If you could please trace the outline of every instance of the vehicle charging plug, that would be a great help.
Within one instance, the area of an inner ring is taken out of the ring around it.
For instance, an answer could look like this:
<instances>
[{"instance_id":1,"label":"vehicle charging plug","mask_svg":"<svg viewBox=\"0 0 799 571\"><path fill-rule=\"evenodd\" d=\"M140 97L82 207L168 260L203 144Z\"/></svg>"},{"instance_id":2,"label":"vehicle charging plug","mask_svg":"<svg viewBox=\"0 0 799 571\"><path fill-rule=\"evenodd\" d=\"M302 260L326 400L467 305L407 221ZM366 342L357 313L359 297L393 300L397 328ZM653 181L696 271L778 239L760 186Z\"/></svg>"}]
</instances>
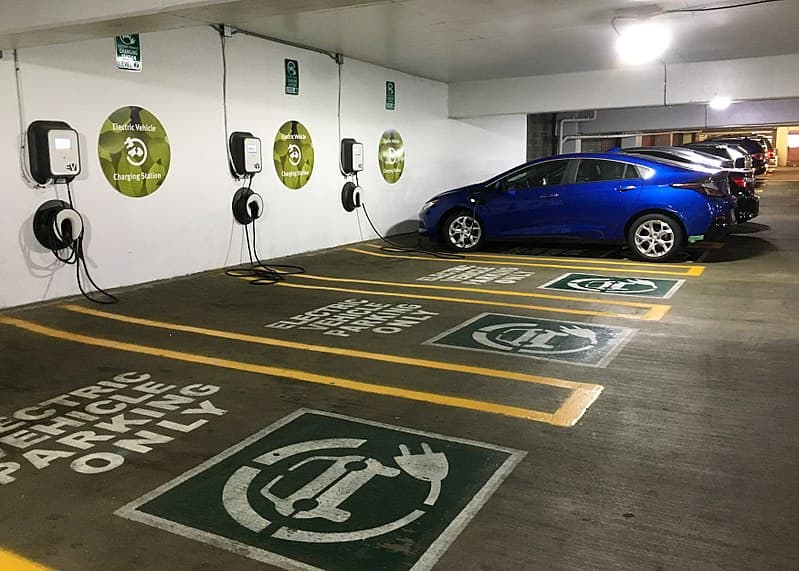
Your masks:
<instances>
[{"instance_id":1,"label":"vehicle charging plug","mask_svg":"<svg viewBox=\"0 0 799 571\"><path fill-rule=\"evenodd\" d=\"M440 495L441 487L441 481L447 477L449 468L448 461L445 454L440 452L433 452L428 443L421 443L422 453L418 454L411 454L407 445L399 445L401 456L395 456L394 460L401 469L412 477L418 480L431 483L431 489L424 503L428 505L434 505Z\"/></svg>"}]
</instances>

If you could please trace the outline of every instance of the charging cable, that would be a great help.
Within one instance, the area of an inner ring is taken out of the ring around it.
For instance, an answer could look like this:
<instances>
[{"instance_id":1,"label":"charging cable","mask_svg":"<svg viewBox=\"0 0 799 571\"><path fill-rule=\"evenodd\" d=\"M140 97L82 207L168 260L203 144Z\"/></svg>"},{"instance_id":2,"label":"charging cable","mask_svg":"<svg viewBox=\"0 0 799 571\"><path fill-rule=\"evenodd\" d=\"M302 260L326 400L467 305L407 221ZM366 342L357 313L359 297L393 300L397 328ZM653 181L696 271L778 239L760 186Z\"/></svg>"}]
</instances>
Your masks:
<instances>
[{"instance_id":1,"label":"charging cable","mask_svg":"<svg viewBox=\"0 0 799 571\"><path fill-rule=\"evenodd\" d=\"M76 281L79 289L84 298L92 302L99 304L113 304L119 301L117 297L105 291L97 285L90 273L86 261L84 249L84 233L81 231L77 237L73 236L71 226L67 235L64 235L64 229L56 225L55 229L57 237L63 242L67 243L70 253L68 257L62 257L59 251L52 250L53 254L62 262L76 267ZM99 297L89 294L84 287L81 277L81 266L86 278L90 284L94 287L95 292L102 295ZM71 209L77 211L74 206L70 183L67 181L66 185L68 197L68 202Z\"/></svg>"},{"instance_id":2,"label":"charging cable","mask_svg":"<svg viewBox=\"0 0 799 571\"><path fill-rule=\"evenodd\" d=\"M287 265L279 264L267 265L260 258L257 251L257 244L256 223L261 214L256 204L250 204L250 210L251 222L244 225L248 257L250 263L249 267L232 268L225 271L226 276L251 279L251 285L271 285L284 280L286 275L305 273L305 268L297 265ZM251 174L246 188L250 191L254 175ZM249 226L252 226L252 240L250 240Z\"/></svg>"},{"instance_id":3,"label":"charging cable","mask_svg":"<svg viewBox=\"0 0 799 571\"><path fill-rule=\"evenodd\" d=\"M366 218L375 234L387 245L380 248L382 251L394 253L413 253L428 254L440 259L459 260L465 259L465 255L455 254L426 249L421 246L421 237L417 237L417 247L408 247L393 242L384 236L378 231L369 214L365 204L362 200L360 205L364 212ZM355 181L357 186L360 187L358 180L358 174L355 172Z\"/></svg>"}]
</instances>

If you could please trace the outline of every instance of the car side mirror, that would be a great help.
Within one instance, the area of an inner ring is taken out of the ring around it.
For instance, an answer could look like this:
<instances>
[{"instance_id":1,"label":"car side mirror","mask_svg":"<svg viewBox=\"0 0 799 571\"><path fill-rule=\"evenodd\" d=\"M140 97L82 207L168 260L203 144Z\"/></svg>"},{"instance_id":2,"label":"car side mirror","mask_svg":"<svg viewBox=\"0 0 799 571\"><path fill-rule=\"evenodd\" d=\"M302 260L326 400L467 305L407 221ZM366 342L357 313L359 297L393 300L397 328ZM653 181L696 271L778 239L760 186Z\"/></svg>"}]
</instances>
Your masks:
<instances>
[{"instance_id":1,"label":"car side mirror","mask_svg":"<svg viewBox=\"0 0 799 571\"><path fill-rule=\"evenodd\" d=\"M735 168L745 168L745 158L743 157L738 157L735 161Z\"/></svg>"}]
</instances>

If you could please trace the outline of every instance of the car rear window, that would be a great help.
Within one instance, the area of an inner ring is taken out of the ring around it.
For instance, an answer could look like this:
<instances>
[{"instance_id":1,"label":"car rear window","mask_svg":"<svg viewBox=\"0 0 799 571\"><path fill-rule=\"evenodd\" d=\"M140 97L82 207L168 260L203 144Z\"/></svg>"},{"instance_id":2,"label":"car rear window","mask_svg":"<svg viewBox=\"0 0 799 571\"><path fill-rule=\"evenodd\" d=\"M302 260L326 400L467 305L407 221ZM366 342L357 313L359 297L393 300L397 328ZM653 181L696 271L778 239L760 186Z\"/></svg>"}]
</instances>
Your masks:
<instances>
[{"instance_id":1,"label":"car rear window","mask_svg":"<svg viewBox=\"0 0 799 571\"><path fill-rule=\"evenodd\" d=\"M637 172L633 166L626 163L621 162L597 159L581 159L577 170L576 183L587 182L593 182L611 180L619 180L631 178L638 178Z\"/></svg>"}]
</instances>

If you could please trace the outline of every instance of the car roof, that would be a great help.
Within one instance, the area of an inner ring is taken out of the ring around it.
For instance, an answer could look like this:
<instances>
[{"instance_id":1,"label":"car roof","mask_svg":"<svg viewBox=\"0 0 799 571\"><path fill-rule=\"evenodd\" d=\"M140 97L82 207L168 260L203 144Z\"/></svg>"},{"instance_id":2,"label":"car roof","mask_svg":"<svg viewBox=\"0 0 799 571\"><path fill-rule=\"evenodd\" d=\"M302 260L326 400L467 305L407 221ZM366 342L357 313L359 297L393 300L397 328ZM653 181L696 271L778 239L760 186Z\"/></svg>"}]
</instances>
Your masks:
<instances>
[{"instance_id":1,"label":"car roof","mask_svg":"<svg viewBox=\"0 0 799 571\"><path fill-rule=\"evenodd\" d=\"M506 174L512 172L523 166L559 159L597 159L631 163L657 170L659 166L665 165L682 170L700 172L709 174L717 172L722 169L702 166L704 165L691 164L659 158L657 160L647 157L631 154L627 154L616 152L608 152L604 153L572 153L552 156L531 161L502 174Z\"/></svg>"},{"instance_id":2,"label":"car roof","mask_svg":"<svg viewBox=\"0 0 799 571\"><path fill-rule=\"evenodd\" d=\"M725 159L716 155L685 147L663 146L652 146L650 147L642 147L622 148L617 152L625 154L645 154L651 151L665 153L669 153L689 157L698 157L706 161L711 161L715 163L724 161Z\"/></svg>"}]
</instances>

